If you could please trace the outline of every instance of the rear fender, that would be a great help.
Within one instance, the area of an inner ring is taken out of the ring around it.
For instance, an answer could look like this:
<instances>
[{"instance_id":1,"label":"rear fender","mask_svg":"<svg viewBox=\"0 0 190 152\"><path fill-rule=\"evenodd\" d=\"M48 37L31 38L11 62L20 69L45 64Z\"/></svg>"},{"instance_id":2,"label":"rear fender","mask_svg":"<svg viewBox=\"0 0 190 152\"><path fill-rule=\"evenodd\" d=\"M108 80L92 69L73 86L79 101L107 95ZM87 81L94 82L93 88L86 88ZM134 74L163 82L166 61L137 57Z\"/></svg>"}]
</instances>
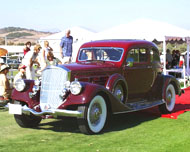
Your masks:
<instances>
[{"instance_id":1,"label":"rear fender","mask_svg":"<svg viewBox=\"0 0 190 152\"><path fill-rule=\"evenodd\" d=\"M118 82L122 82L122 83L124 86L126 90L126 96L128 99L128 88L127 83L124 77L121 75L117 73L115 74L114 74L111 76L109 78L106 83L106 87L109 91L113 92L114 87L115 87Z\"/></svg>"},{"instance_id":2,"label":"rear fender","mask_svg":"<svg viewBox=\"0 0 190 152\"><path fill-rule=\"evenodd\" d=\"M176 95L179 95L180 96L182 92L180 86L180 85L177 79L174 77L170 75L163 75L163 83L162 87L163 85L162 90L162 99L166 99L166 89L169 84L172 84L173 85L175 89Z\"/></svg>"}]
</instances>

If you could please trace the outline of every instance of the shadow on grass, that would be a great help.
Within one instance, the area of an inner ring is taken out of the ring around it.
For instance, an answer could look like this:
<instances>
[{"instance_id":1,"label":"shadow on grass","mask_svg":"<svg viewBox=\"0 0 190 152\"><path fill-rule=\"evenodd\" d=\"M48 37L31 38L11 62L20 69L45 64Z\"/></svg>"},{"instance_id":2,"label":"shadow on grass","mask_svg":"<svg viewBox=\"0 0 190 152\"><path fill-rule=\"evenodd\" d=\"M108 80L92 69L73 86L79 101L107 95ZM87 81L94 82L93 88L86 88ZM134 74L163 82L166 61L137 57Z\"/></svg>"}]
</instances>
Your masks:
<instances>
[{"instance_id":1,"label":"shadow on grass","mask_svg":"<svg viewBox=\"0 0 190 152\"><path fill-rule=\"evenodd\" d=\"M108 132L125 130L126 129L137 126L146 121L150 121L159 117L155 116L151 116L141 112L130 112L132 113L128 113L122 114L114 115L111 117L109 119L102 133L100 134L108 133ZM78 127L77 120L76 118L65 118L61 119L57 119L50 121L52 122L43 123L43 120L40 124L36 129L51 130L55 131L56 132L67 132L76 133L80 133L80 131Z\"/></svg>"},{"instance_id":2,"label":"shadow on grass","mask_svg":"<svg viewBox=\"0 0 190 152\"><path fill-rule=\"evenodd\" d=\"M37 128L33 128L36 129L51 130L55 131L56 132L66 132L79 133L80 131L78 127L77 120L76 118L66 118L66 117L62 119L53 119L51 122L43 123L43 119L42 121Z\"/></svg>"},{"instance_id":3,"label":"shadow on grass","mask_svg":"<svg viewBox=\"0 0 190 152\"><path fill-rule=\"evenodd\" d=\"M131 128L139 125L144 122L153 120L158 118L158 116L150 115L145 113L141 111L137 112L134 112L122 114L114 115L112 116L106 125L106 126L103 133L107 132L118 131L119 131Z\"/></svg>"}]
</instances>

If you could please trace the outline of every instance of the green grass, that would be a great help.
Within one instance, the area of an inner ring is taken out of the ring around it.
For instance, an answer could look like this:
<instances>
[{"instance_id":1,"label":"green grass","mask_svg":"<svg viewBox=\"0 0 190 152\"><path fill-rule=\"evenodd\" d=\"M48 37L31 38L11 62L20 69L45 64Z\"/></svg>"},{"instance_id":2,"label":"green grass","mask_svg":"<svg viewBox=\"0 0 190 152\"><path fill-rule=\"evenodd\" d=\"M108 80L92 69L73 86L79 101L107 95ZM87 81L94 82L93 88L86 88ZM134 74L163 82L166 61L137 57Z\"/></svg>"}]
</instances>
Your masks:
<instances>
[{"instance_id":1,"label":"green grass","mask_svg":"<svg viewBox=\"0 0 190 152\"><path fill-rule=\"evenodd\" d=\"M26 128L22 128L17 125L14 119L13 115L9 115L7 111L0 110L0 152L59 152L61 151L66 152L97 152L188 152L190 148L190 112L187 112L180 116L177 120L164 118L159 118L152 116L148 116L144 114L140 113L132 113L119 115L115 116L111 119L106 127L102 133L98 135L86 135L82 134L79 130L75 119L62 119L64 120L50 119L42 120L42 121L39 127L34 129Z\"/></svg>"}]
</instances>

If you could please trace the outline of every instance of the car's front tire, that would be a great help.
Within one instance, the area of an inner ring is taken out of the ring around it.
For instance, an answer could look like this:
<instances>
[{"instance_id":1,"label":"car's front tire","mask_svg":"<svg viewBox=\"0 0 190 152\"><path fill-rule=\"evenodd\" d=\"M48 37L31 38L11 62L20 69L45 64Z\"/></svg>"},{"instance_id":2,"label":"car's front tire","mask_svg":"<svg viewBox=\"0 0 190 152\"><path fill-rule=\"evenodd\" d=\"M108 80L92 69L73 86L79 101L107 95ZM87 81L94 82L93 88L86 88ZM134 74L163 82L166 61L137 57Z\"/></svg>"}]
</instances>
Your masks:
<instances>
[{"instance_id":1,"label":"car's front tire","mask_svg":"<svg viewBox=\"0 0 190 152\"><path fill-rule=\"evenodd\" d=\"M107 117L107 107L106 102L104 97L100 95L97 95L90 101L89 105L85 106L81 106L80 105L79 110L82 108L84 109L84 116L82 118L78 118L78 123L80 131L85 134L95 134L100 133L103 129L105 125Z\"/></svg>"},{"instance_id":2,"label":"car's front tire","mask_svg":"<svg viewBox=\"0 0 190 152\"><path fill-rule=\"evenodd\" d=\"M167 114L172 112L175 106L175 99L176 101L175 97L176 95L174 86L171 84L169 84L166 89L165 103L161 105L159 105L159 109L161 113L166 114Z\"/></svg>"},{"instance_id":3,"label":"car's front tire","mask_svg":"<svg viewBox=\"0 0 190 152\"><path fill-rule=\"evenodd\" d=\"M42 119L41 117L35 116L31 114L32 115L27 115L23 114L21 115L17 115L15 114L14 116L15 120L20 127L27 128L33 128L38 126Z\"/></svg>"}]
</instances>

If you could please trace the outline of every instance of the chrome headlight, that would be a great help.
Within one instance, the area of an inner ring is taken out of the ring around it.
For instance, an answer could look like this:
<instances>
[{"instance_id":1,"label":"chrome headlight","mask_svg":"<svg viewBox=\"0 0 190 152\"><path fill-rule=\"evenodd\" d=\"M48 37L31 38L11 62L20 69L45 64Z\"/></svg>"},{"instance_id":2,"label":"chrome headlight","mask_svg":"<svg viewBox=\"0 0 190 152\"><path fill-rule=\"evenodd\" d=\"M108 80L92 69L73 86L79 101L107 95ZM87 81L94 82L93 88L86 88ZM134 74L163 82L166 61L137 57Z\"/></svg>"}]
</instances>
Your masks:
<instances>
[{"instance_id":1,"label":"chrome headlight","mask_svg":"<svg viewBox=\"0 0 190 152\"><path fill-rule=\"evenodd\" d=\"M26 85L23 79L18 79L15 83L14 85L16 90L21 92L22 91L25 89Z\"/></svg>"},{"instance_id":2,"label":"chrome headlight","mask_svg":"<svg viewBox=\"0 0 190 152\"><path fill-rule=\"evenodd\" d=\"M77 95L81 92L82 88L82 84L81 86L80 82L76 81L72 81L74 82L71 82L70 86L70 90L73 95Z\"/></svg>"}]
</instances>

